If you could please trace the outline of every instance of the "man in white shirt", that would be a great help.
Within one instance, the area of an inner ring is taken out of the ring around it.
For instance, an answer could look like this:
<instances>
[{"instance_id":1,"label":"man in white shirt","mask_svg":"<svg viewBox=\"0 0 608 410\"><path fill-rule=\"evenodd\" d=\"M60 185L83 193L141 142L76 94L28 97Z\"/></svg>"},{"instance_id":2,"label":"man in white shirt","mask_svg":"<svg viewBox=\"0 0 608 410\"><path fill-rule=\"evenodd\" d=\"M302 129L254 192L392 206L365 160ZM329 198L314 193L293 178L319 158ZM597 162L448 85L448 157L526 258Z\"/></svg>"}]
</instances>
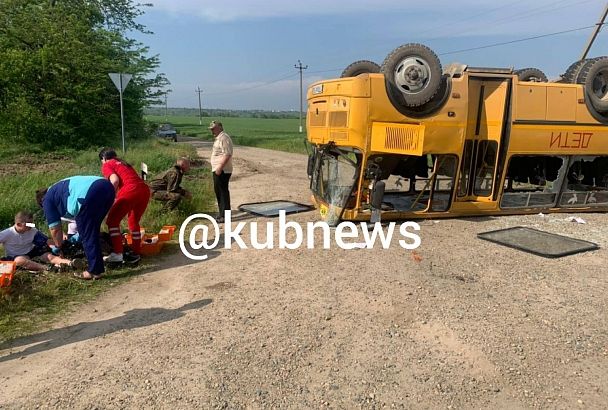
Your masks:
<instances>
[{"instance_id":1,"label":"man in white shirt","mask_svg":"<svg viewBox=\"0 0 608 410\"><path fill-rule=\"evenodd\" d=\"M230 137L223 129L222 123L218 121L212 121L208 127L211 131L215 138L212 150L210 161L212 169L215 192L219 210L219 214L217 221L221 223L224 222L224 212L231 210L229 187L229 181L233 170L232 166L233 144Z\"/></svg>"}]
</instances>

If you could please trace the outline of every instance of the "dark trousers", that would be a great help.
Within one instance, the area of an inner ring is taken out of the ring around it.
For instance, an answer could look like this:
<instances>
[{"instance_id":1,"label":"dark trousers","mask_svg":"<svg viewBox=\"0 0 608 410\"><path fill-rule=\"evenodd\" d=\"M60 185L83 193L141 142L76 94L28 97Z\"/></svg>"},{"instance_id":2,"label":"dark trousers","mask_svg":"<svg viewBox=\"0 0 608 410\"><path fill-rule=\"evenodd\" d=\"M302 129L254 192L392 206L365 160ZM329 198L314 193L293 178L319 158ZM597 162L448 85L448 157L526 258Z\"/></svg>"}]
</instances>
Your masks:
<instances>
[{"instance_id":1,"label":"dark trousers","mask_svg":"<svg viewBox=\"0 0 608 410\"><path fill-rule=\"evenodd\" d=\"M80 210L75 218L81 240L88 263L88 272L94 275L99 275L104 272L104 267L100 239L100 228L104 218L112 206L115 198L115 191L113 186L107 179L100 179L92 184L83 201Z\"/></svg>"},{"instance_id":2,"label":"dark trousers","mask_svg":"<svg viewBox=\"0 0 608 410\"><path fill-rule=\"evenodd\" d=\"M230 201L229 184L231 173L227 173L223 172L219 176L213 171L213 176L214 188L219 210L219 217L224 218L224 211L231 209Z\"/></svg>"}]
</instances>

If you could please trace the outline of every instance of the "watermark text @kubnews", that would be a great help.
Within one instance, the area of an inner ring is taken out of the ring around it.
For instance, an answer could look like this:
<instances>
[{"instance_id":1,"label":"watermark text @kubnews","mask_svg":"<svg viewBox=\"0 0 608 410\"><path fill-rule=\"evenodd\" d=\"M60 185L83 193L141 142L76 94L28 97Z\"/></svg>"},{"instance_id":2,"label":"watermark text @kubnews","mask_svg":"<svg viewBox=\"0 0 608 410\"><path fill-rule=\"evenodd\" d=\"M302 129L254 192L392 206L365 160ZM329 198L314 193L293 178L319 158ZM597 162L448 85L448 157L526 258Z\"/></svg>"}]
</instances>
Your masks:
<instances>
[{"instance_id":1,"label":"watermark text @kubnews","mask_svg":"<svg viewBox=\"0 0 608 410\"><path fill-rule=\"evenodd\" d=\"M390 222L384 227L381 223L370 224L363 222L357 223L345 221L340 223L333 229L324 221L301 223L286 220L286 211L280 211L278 221L247 221L233 222L231 211L226 211L224 217L224 231L222 232L216 219L207 214L200 213L189 216L182 224L179 231L179 245L184 255L193 260L204 260L209 257L203 250L217 249L223 236L223 249L231 249L235 246L241 249L297 249L303 247L310 249L321 248L330 250L333 246L346 250L361 248L373 248L377 246L388 249L391 245L395 239L400 247L410 250L418 248L421 243L421 237L414 232L421 230L419 224L410 221L401 223ZM260 228L260 224L266 224L265 233ZM193 251L201 251L194 255L186 245ZM245 229L248 224L250 229Z\"/></svg>"}]
</instances>

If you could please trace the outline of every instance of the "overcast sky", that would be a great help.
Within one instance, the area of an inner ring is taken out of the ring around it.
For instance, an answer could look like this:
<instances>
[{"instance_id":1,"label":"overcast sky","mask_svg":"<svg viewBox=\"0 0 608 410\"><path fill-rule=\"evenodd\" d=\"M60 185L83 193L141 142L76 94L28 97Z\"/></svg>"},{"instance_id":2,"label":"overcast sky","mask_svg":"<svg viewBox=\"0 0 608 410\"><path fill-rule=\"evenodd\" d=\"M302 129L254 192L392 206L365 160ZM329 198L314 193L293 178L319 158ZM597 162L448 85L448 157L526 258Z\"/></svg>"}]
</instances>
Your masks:
<instances>
[{"instance_id":1,"label":"overcast sky","mask_svg":"<svg viewBox=\"0 0 608 410\"><path fill-rule=\"evenodd\" d=\"M159 54L162 63L160 69L171 82L168 103L169 107L198 107L197 86L202 89L203 107L214 108L283 110L299 110L299 75L294 66L300 60L308 69L304 70L304 87L321 79L338 77L345 67L356 60L367 59L381 64L388 53L402 44L414 42L426 44L435 51L444 65L457 61L474 66L513 67L517 68L536 67L544 71L550 79L556 77L578 59L592 32L591 28L517 43L463 52L456 51L596 25L606 4L605 0L528 0L496 1L476 0L415 2L404 0L304 0L300 1L278 0L257 1L253 0L152 0L153 6L138 20L154 33L135 37L150 47L151 54ZM608 55L608 36L605 28L596 40L589 56Z\"/></svg>"}]
</instances>

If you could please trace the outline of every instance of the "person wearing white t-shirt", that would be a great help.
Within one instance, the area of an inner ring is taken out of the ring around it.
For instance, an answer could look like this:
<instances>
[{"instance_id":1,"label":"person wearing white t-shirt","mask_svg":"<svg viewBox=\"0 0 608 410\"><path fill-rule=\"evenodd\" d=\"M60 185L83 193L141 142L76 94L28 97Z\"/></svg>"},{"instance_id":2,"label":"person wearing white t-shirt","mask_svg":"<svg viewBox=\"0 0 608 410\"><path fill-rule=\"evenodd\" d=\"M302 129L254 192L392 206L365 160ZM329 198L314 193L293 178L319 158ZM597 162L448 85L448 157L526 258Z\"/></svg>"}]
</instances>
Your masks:
<instances>
[{"instance_id":1,"label":"person wearing white t-shirt","mask_svg":"<svg viewBox=\"0 0 608 410\"><path fill-rule=\"evenodd\" d=\"M25 211L19 211L15 217L15 222L13 226L0 232L0 244L2 244L5 250L5 256L0 260L7 261L15 261L17 267L32 271L42 271L46 270L46 266L31 260L38 257L41 261L49 263L57 267L66 266L72 266L74 262L53 254L47 243L48 238L34 227L32 213Z\"/></svg>"},{"instance_id":2,"label":"person wearing white t-shirt","mask_svg":"<svg viewBox=\"0 0 608 410\"><path fill-rule=\"evenodd\" d=\"M222 123L218 121L211 121L209 128L215 138L210 159L212 170L215 192L219 210L219 214L217 221L221 223L224 222L224 217L225 211L230 211L231 207L230 202L229 181L233 170L232 167L233 143L230 137L223 129Z\"/></svg>"}]
</instances>

